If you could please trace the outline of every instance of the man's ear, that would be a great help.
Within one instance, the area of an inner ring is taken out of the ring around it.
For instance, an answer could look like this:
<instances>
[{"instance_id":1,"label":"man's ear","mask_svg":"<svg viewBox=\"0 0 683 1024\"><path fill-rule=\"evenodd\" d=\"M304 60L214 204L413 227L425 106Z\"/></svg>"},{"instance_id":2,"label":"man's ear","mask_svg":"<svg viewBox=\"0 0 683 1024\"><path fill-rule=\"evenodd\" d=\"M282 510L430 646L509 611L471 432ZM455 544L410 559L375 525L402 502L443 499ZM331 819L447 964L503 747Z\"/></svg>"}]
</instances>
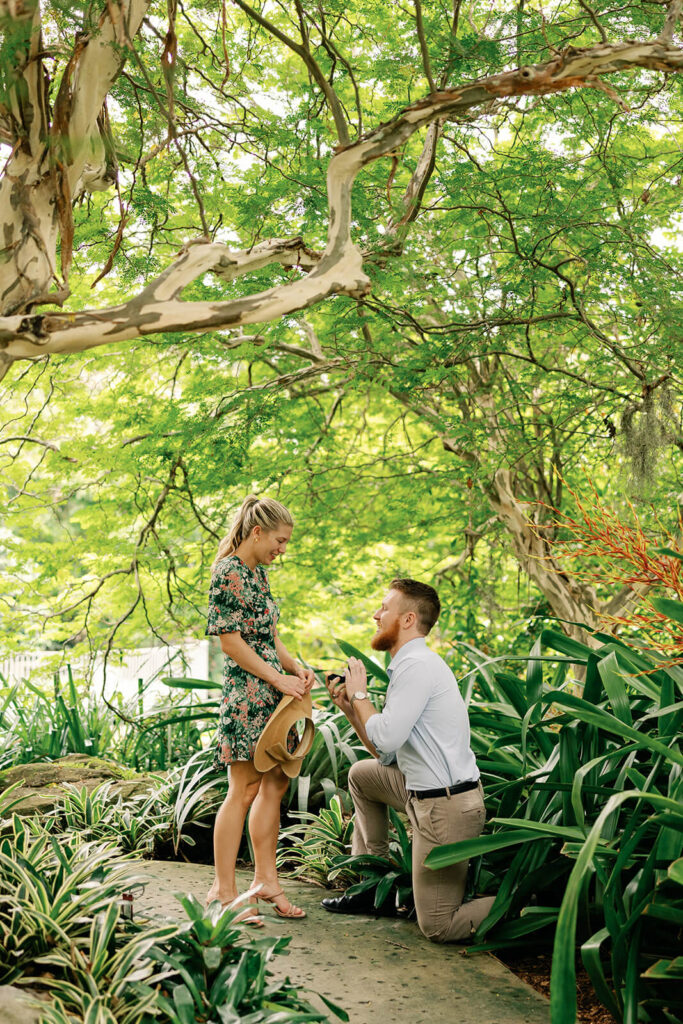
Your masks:
<instances>
[{"instance_id":1,"label":"man's ear","mask_svg":"<svg viewBox=\"0 0 683 1024\"><path fill-rule=\"evenodd\" d=\"M409 610L404 613L404 628L408 629L412 627L417 621L417 615L413 610Z\"/></svg>"}]
</instances>

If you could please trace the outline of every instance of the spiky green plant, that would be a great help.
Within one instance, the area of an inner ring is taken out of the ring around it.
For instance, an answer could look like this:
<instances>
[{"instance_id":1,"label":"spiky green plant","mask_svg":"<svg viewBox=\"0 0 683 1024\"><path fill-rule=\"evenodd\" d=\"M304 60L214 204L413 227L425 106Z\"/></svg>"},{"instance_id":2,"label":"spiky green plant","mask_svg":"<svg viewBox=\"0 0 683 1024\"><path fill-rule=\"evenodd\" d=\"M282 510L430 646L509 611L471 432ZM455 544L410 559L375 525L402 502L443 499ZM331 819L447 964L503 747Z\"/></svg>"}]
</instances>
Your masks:
<instances>
[{"instance_id":1,"label":"spiky green plant","mask_svg":"<svg viewBox=\"0 0 683 1024\"><path fill-rule=\"evenodd\" d=\"M326 885L330 882L346 886L354 883L358 876L352 870L333 866L335 860L350 855L350 845L353 832L353 819L345 817L341 799L336 795L331 799L329 808L322 808L319 813L299 812L299 821L281 830L280 837L284 841L278 851L277 863L279 868L286 867L295 876L313 880Z\"/></svg>"},{"instance_id":2,"label":"spiky green plant","mask_svg":"<svg viewBox=\"0 0 683 1024\"><path fill-rule=\"evenodd\" d=\"M580 643L554 630L545 630L529 656L525 681L518 680L478 652L474 656L480 700L474 691L470 706L473 739L489 805L495 812L485 836L433 850L425 863L434 869L483 854L486 878L501 879L492 912L479 930L480 948L553 945L551 1007L553 1024L573 1024L575 1017L575 948L578 943L586 969L601 1000L620 1021L643 1019L669 1024L683 1013L680 982L683 972L679 952L683 923L683 896L677 864L683 850L683 754L680 749L683 667L666 663L652 651L597 633L598 647ZM570 692L567 666L578 663L583 671L582 695ZM547 665L553 670L548 680L543 673Z\"/></svg>"}]
</instances>

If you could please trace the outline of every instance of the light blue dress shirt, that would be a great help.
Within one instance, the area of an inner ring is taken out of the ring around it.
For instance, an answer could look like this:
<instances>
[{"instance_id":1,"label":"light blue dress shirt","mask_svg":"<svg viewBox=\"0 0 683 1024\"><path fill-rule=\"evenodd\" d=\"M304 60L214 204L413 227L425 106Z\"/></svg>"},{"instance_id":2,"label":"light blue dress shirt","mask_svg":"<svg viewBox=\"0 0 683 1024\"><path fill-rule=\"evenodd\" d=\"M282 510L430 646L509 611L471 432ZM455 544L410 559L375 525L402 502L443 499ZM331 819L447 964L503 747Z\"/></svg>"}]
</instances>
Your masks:
<instances>
[{"instance_id":1,"label":"light blue dress shirt","mask_svg":"<svg viewBox=\"0 0 683 1024\"><path fill-rule=\"evenodd\" d=\"M470 748L470 731L467 710L453 673L444 660L427 647L425 639L421 637L409 641L399 649L387 669L390 679L383 711L370 717L366 724L367 735L376 748L383 764L395 763L405 776L407 789L428 790L478 780L479 774L474 755Z\"/></svg>"}]
</instances>

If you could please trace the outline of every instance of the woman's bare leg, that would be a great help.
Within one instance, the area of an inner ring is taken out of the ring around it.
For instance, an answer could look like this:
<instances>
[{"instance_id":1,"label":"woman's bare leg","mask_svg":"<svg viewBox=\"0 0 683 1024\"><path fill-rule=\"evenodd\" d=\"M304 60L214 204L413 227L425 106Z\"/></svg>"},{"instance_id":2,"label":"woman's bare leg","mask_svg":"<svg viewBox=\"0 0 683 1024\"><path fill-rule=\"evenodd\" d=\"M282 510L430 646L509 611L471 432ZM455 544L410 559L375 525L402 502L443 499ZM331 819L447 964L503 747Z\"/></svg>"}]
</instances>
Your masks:
<instances>
[{"instance_id":1,"label":"woman's bare leg","mask_svg":"<svg viewBox=\"0 0 683 1024\"><path fill-rule=\"evenodd\" d=\"M278 766L263 775L261 786L252 807L249 822L249 831L254 853L254 886L261 885L263 895L272 896L279 892L281 888L278 878L276 864L276 853L280 822L280 806L290 780ZM283 895L274 902L283 913L288 913L290 907L297 910Z\"/></svg>"},{"instance_id":2,"label":"woman's bare leg","mask_svg":"<svg viewBox=\"0 0 683 1024\"><path fill-rule=\"evenodd\" d=\"M252 761L234 761L229 770L229 786L226 798L218 812L214 828L214 851L215 877L207 895L207 902L218 899L224 904L230 902L238 896L235 875L235 867L247 812L257 796L263 777L255 768Z\"/></svg>"}]
</instances>

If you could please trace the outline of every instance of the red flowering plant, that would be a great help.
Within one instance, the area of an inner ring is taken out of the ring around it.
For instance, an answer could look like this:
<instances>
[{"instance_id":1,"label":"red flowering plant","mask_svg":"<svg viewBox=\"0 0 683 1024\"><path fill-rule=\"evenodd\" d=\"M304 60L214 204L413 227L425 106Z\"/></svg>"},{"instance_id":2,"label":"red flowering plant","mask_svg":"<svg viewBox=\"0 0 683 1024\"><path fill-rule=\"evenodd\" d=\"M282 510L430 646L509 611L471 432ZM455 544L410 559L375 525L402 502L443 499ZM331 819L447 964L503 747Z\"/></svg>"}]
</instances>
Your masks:
<instances>
[{"instance_id":1,"label":"red flowering plant","mask_svg":"<svg viewBox=\"0 0 683 1024\"><path fill-rule=\"evenodd\" d=\"M595 487L591 485L592 500L586 502L571 490L576 511L574 515L550 508L554 519L544 528L553 530L554 538L550 545L555 563L576 580L600 591L618 585L619 591L608 601L593 605L596 620L612 635L627 630L632 640L641 640L677 661L683 657L683 606L683 518L678 511L678 528L675 535L654 512L650 530L644 528L635 508L629 501L630 522L603 502ZM535 528L540 533L544 526Z\"/></svg>"}]
</instances>

